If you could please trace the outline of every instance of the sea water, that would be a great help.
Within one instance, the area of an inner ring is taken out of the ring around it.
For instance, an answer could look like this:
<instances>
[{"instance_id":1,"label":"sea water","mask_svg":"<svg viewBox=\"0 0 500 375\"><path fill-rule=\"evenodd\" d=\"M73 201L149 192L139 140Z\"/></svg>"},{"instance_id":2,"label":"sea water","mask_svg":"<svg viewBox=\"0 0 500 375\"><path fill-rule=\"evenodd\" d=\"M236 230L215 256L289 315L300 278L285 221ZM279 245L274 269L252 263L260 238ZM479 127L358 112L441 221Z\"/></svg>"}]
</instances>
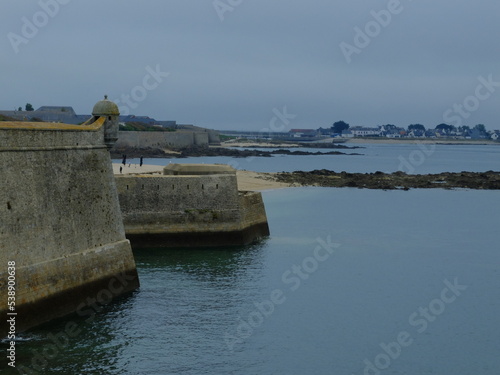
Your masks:
<instances>
[{"instance_id":1,"label":"sea water","mask_svg":"<svg viewBox=\"0 0 500 375\"><path fill-rule=\"evenodd\" d=\"M489 170L500 171L500 145L439 145L425 144L416 142L408 144L354 144L362 148L337 150L327 149L312 149L292 148L291 151L325 152L338 151L345 153L345 155L311 155L305 156L283 155L275 155L271 157L252 157L242 158L220 157L197 157L165 159L144 159L145 164L163 165L170 163L219 163L232 165L236 169L248 170L260 172L270 172L293 171L297 170L308 171L316 169L327 169L339 172L344 171L354 173L372 173L378 171L389 173L401 171L411 174L419 174L468 171L473 172L484 172ZM128 161L133 164L139 164L139 158Z\"/></svg>"},{"instance_id":2,"label":"sea water","mask_svg":"<svg viewBox=\"0 0 500 375\"><path fill-rule=\"evenodd\" d=\"M498 238L500 199L497 191L431 189L427 190L393 191L323 188L296 188L263 192L271 233L271 237L250 246L219 249L147 249L134 251L141 283L138 291L107 306L98 306L98 313L69 317L26 332L17 344L17 365L34 374L314 374L499 374L498 338L500 333L500 248ZM69 339L63 335L67 323L77 324L79 334ZM7 360L0 359L3 374L16 374L20 372L6 367ZM477 163L497 152L487 148L483 156L471 156Z\"/></svg>"}]
</instances>

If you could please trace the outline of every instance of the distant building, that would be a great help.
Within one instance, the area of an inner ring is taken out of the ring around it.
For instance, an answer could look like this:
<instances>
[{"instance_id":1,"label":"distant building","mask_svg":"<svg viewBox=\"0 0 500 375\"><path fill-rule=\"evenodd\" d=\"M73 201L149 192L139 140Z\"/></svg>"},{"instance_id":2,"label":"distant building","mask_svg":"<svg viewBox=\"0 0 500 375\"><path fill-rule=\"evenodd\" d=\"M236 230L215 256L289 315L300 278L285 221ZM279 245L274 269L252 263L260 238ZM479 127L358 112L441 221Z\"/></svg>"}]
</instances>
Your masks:
<instances>
[{"instance_id":1,"label":"distant building","mask_svg":"<svg viewBox=\"0 0 500 375\"><path fill-rule=\"evenodd\" d=\"M77 115L72 107L68 106L43 106L34 111L0 111L0 114L12 117L23 121L32 120L41 120L45 122L63 123L72 124L79 124L84 122L89 119L92 115Z\"/></svg>"},{"instance_id":2,"label":"distant building","mask_svg":"<svg viewBox=\"0 0 500 375\"><path fill-rule=\"evenodd\" d=\"M90 114L84 115L77 115L71 106L43 106L34 111L0 111L0 115L8 116L22 121L26 121L36 119L46 122L73 124L80 124L88 120L91 116ZM137 122L149 125L159 125L163 127L167 127L176 128L176 121L159 121L153 118L146 116L127 115L119 117L120 122L124 123L129 122Z\"/></svg>"},{"instance_id":3,"label":"distant building","mask_svg":"<svg viewBox=\"0 0 500 375\"><path fill-rule=\"evenodd\" d=\"M408 137L415 138L421 138L425 137L425 131L418 129L412 129L407 135Z\"/></svg>"},{"instance_id":4,"label":"distant building","mask_svg":"<svg viewBox=\"0 0 500 375\"><path fill-rule=\"evenodd\" d=\"M380 134L380 130L375 128L371 128L359 126L355 126L355 127L350 128L350 130L354 137L368 137L379 136Z\"/></svg>"},{"instance_id":5,"label":"distant building","mask_svg":"<svg viewBox=\"0 0 500 375\"><path fill-rule=\"evenodd\" d=\"M317 131L319 135L331 137L329 136L338 136L341 134L339 133L335 133L333 130L333 128L324 128L320 127Z\"/></svg>"},{"instance_id":6,"label":"distant building","mask_svg":"<svg viewBox=\"0 0 500 375\"><path fill-rule=\"evenodd\" d=\"M312 138L316 137L318 133L317 130L313 129L291 129L290 132L293 138Z\"/></svg>"},{"instance_id":7,"label":"distant building","mask_svg":"<svg viewBox=\"0 0 500 375\"><path fill-rule=\"evenodd\" d=\"M353 138L354 136L354 135L351 130L347 129L345 130L343 130L341 135L343 139L344 138Z\"/></svg>"},{"instance_id":8,"label":"distant building","mask_svg":"<svg viewBox=\"0 0 500 375\"><path fill-rule=\"evenodd\" d=\"M401 138L401 134L399 133L387 133L386 136L388 138Z\"/></svg>"},{"instance_id":9,"label":"distant building","mask_svg":"<svg viewBox=\"0 0 500 375\"><path fill-rule=\"evenodd\" d=\"M172 141L172 146L185 147L192 145L203 145L207 144L215 145L220 144L220 140L219 133L213 130L203 128L192 125L178 125L176 121L159 121L148 116L142 116L128 115L126 116L119 116L119 123L124 124L128 122L133 122L153 126L167 128L171 128L180 131L175 135L170 135L170 138L188 138L191 140L187 141L185 139ZM0 111L0 115L7 116L22 121L30 121L39 120L46 122L72 124L78 125L83 123L93 116L89 115L77 115L71 106L43 106L34 111ZM120 132L120 140L117 144L117 146L131 143L129 138L136 137L134 147L154 147L154 144L149 144L142 139L145 135L140 136L135 134L135 132ZM169 137L163 134L161 138Z\"/></svg>"},{"instance_id":10,"label":"distant building","mask_svg":"<svg viewBox=\"0 0 500 375\"><path fill-rule=\"evenodd\" d=\"M475 128L471 130L470 135L471 139L485 139L486 137L482 132Z\"/></svg>"},{"instance_id":11,"label":"distant building","mask_svg":"<svg viewBox=\"0 0 500 375\"><path fill-rule=\"evenodd\" d=\"M496 141L499 140L500 140L500 130L493 130L492 132L491 130L490 137L491 139Z\"/></svg>"},{"instance_id":12,"label":"distant building","mask_svg":"<svg viewBox=\"0 0 500 375\"><path fill-rule=\"evenodd\" d=\"M220 134L225 136L241 138L248 139L263 139L267 140L272 139L286 140L290 138L290 132L272 132L267 129L260 131L250 131L228 130L219 130Z\"/></svg>"}]
</instances>

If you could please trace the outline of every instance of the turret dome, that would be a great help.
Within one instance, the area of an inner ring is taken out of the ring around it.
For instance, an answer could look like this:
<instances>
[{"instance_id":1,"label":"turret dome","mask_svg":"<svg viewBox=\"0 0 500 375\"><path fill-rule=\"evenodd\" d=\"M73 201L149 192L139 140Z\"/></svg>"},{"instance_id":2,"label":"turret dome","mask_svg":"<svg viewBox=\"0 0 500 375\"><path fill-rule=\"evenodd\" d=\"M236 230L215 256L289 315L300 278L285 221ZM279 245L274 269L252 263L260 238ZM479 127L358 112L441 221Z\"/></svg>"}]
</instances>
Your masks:
<instances>
[{"instance_id":1,"label":"turret dome","mask_svg":"<svg viewBox=\"0 0 500 375\"><path fill-rule=\"evenodd\" d=\"M93 109L92 114L94 116L119 116L119 109L117 105L113 102L107 99L107 95L105 95L104 100L102 100L96 103Z\"/></svg>"}]
</instances>

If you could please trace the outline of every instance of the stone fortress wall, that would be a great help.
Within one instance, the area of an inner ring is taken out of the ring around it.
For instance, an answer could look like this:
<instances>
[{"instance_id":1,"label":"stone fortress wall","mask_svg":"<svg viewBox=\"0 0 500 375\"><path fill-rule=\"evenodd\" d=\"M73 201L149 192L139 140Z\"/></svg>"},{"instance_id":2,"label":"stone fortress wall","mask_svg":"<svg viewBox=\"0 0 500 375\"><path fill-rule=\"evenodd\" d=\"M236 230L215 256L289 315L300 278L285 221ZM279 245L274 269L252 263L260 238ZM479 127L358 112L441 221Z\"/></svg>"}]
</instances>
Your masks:
<instances>
[{"instance_id":1,"label":"stone fortress wall","mask_svg":"<svg viewBox=\"0 0 500 375\"><path fill-rule=\"evenodd\" d=\"M229 166L215 165L171 164L165 168L164 175L116 176L119 197L127 237L131 240L134 247L164 246L168 247L238 245L247 244L259 238L269 235L269 229L264 205L261 194L257 192L239 192L237 186L236 171Z\"/></svg>"},{"instance_id":2,"label":"stone fortress wall","mask_svg":"<svg viewBox=\"0 0 500 375\"><path fill-rule=\"evenodd\" d=\"M190 125L177 125L176 130L172 132L157 132L135 131L119 131L118 138L115 148L131 147L140 148L151 148L170 149L183 148L195 146L207 147L210 145L220 145L220 136L217 131Z\"/></svg>"},{"instance_id":3,"label":"stone fortress wall","mask_svg":"<svg viewBox=\"0 0 500 375\"><path fill-rule=\"evenodd\" d=\"M113 113L98 113L111 104L98 102L94 110L94 119L84 126L60 124L0 122L0 297L0 316L5 317L8 311L7 298L7 262L15 262L16 272L16 330L19 332L52 319L75 312L87 303L87 298L95 299L100 294L113 298L136 289L139 285L136 268L129 241L126 240L109 152L109 148L115 140L118 124ZM0 323L0 337L5 337L8 327L5 318Z\"/></svg>"},{"instance_id":4,"label":"stone fortress wall","mask_svg":"<svg viewBox=\"0 0 500 375\"><path fill-rule=\"evenodd\" d=\"M220 145L220 135L217 131L192 125L186 125L178 124L174 121L157 121L148 117L120 116L119 119L123 122L131 121L142 122L149 124L154 123L163 125L175 131L170 132L120 131L116 147L158 148L162 149L169 148L182 148L194 146L199 146L208 147L208 145ZM0 111L0 115L6 116L23 121L29 121L34 118L47 122L55 122L69 124L80 124L86 121L91 116L85 115L77 115L72 107L68 106L43 106L34 111Z\"/></svg>"},{"instance_id":5,"label":"stone fortress wall","mask_svg":"<svg viewBox=\"0 0 500 375\"><path fill-rule=\"evenodd\" d=\"M164 175L114 176L109 152L118 138L118 107L106 99L95 105L92 118L81 125L32 122L0 122L0 296L8 296L8 262L15 262L15 291L16 332L21 332L35 326L69 314L82 312L96 301L102 304L140 287L129 238L137 247L152 246L210 246L247 244L270 234L261 193L237 191L236 170L228 166L214 165L171 165L165 168ZM8 299L3 297L0 301L0 316L6 317L9 310ZM7 336L9 326L5 318L0 323L0 338ZM201 140L210 142L206 132Z\"/></svg>"},{"instance_id":6,"label":"stone fortress wall","mask_svg":"<svg viewBox=\"0 0 500 375\"><path fill-rule=\"evenodd\" d=\"M209 132L197 132L180 130L173 132L156 132L120 131L119 133L118 140L115 146L117 148L127 147L142 148L158 148L162 149L175 148L183 148L193 146L201 146L208 147L209 143Z\"/></svg>"}]
</instances>

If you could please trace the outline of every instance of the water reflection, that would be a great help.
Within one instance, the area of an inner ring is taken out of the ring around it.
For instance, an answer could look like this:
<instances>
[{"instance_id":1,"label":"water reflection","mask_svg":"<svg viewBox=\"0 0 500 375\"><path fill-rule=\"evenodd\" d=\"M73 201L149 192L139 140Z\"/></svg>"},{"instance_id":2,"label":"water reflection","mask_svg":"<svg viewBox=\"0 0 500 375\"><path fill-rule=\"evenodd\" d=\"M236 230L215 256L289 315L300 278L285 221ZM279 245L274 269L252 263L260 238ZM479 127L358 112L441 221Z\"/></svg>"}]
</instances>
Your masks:
<instances>
[{"instance_id":1,"label":"water reflection","mask_svg":"<svg viewBox=\"0 0 500 375\"><path fill-rule=\"evenodd\" d=\"M197 278L200 280L214 281L224 279L230 279L236 282L242 278L255 277L255 273L250 271L256 269L261 269L264 256L264 250L268 245L269 239L265 239L251 245L225 248L197 248L191 249L181 248L177 249L167 248L156 248L134 249L134 255L139 273L144 270L144 276L151 275L152 272L182 274Z\"/></svg>"},{"instance_id":2,"label":"water reflection","mask_svg":"<svg viewBox=\"0 0 500 375\"><path fill-rule=\"evenodd\" d=\"M121 332L115 325L118 316L126 316L131 301L136 297L137 292L120 298L107 305L94 304L92 308L83 309L80 314L74 314L37 327L19 335L19 339L16 343L16 368L7 367L1 368L6 363L2 360L0 367L3 374L17 374L21 373L34 374L117 374L124 373L112 365L119 355L123 341ZM0 347L3 351L8 347L6 342L1 342Z\"/></svg>"},{"instance_id":3,"label":"water reflection","mask_svg":"<svg viewBox=\"0 0 500 375\"><path fill-rule=\"evenodd\" d=\"M249 246L218 249L147 249L133 250L141 280L141 289L104 306L95 303L93 308L82 309L80 315L73 315L36 328L23 335L17 347L17 362L24 372L38 374L114 374L139 373L140 364L149 358L150 363L157 362L158 370L166 367L180 371L185 364L193 361L193 342L209 351L216 352L220 342L220 324L234 307L239 306L260 279L264 261L263 249L268 246L266 240ZM79 333L69 338L66 332L69 323ZM19 374L19 370L3 367L2 374ZM7 342L1 342L0 347L6 351L8 346ZM171 353L172 357L165 356L166 349Z\"/></svg>"}]
</instances>

